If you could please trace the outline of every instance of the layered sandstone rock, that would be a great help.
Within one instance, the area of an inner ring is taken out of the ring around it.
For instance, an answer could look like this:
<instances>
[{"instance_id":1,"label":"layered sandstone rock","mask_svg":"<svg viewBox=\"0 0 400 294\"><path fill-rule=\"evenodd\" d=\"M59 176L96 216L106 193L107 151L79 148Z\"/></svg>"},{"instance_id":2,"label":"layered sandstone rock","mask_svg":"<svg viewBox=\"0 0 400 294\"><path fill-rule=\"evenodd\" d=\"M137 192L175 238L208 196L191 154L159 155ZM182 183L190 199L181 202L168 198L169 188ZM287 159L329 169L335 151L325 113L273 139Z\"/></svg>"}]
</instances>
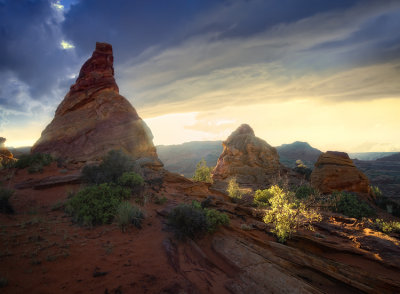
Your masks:
<instances>
[{"instance_id":1,"label":"layered sandstone rock","mask_svg":"<svg viewBox=\"0 0 400 294\"><path fill-rule=\"evenodd\" d=\"M216 189L223 189L231 178L235 178L241 187L262 188L267 186L277 179L280 175L281 167L279 161L279 157L275 148L270 146L267 142L255 136L253 129L248 124L243 124L228 137L223 143L223 151L219 158L216 166L212 172L212 176Z\"/></svg>"},{"instance_id":2,"label":"layered sandstone rock","mask_svg":"<svg viewBox=\"0 0 400 294\"><path fill-rule=\"evenodd\" d=\"M348 153L332 151L328 151L325 153L321 154L311 175L311 185L323 193L330 193L334 191L346 191L355 192L361 194L369 194L369 181L365 174L358 170L351 159L349 158Z\"/></svg>"},{"instance_id":3,"label":"layered sandstone rock","mask_svg":"<svg viewBox=\"0 0 400 294\"><path fill-rule=\"evenodd\" d=\"M119 94L119 90L114 78L112 46L105 43L96 43L96 48L92 55L82 67L78 78L57 109L53 120L42 133L41 137L32 148L32 153L49 153L56 157L60 157L74 162L96 160L101 159L109 150L119 149L139 160L143 165L162 166L157 156L155 147L152 142L153 137L151 131L137 113L128 100Z\"/></svg>"}]
</instances>

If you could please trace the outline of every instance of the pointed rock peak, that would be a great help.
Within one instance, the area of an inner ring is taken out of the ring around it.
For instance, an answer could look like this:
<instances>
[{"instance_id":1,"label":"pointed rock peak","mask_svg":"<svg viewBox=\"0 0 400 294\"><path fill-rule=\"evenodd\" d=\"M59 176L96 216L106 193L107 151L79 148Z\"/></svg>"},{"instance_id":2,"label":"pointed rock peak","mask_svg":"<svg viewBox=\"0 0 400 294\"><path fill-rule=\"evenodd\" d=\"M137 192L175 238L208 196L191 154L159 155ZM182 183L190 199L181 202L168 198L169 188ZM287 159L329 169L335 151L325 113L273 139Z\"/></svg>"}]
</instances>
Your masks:
<instances>
[{"instance_id":1,"label":"pointed rock peak","mask_svg":"<svg viewBox=\"0 0 400 294\"><path fill-rule=\"evenodd\" d=\"M107 88L115 90L118 94L119 90L114 78L113 57L113 53L111 44L97 42L96 47L91 57L85 62L80 71L78 78L75 83L70 89L70 94L76 93L76 92L92 90L95 91Z\"/></svg>"},{"instance_id":2,"label":"pointed rock peak","mask_svg":"<svg viewBox=\"0 0 400 294\"><path fill-rule=\"evenodd\" d=\"M230 137L234 137L234 136L247 134L253 136L255 136L254 130L247 124L242 124L232 133Z\"/></svg>"},{"instance_id":3,"label":"pointed rock peak","mask_svg":"<svg viewBox=\"0 0 400 294\"><path fill-rule=\"evenodd\" d=\"M2 137L0 137L0 149L1 149L5 148L5 144L6 138Z\"/></svg>"},{"instance_id":4,"label":"pointed rock peak","mask_svg":"<svg viewBox=\"0 0 400 294\"><path fill-rule=\"evenodd\" d=\"M31 149L31 153L49 153L55 157L74 162L83 162L99 160L112 150L120 150L137 160L141 166L151 166L157 168L162 166L152 141L153 137L151 131L127 99L119 94L114 78L112 46L105 43L97 43L95 51L82 67L77 80L58 107L52 121L42 133L40 138Z\"/></svg>"}]
</instances>

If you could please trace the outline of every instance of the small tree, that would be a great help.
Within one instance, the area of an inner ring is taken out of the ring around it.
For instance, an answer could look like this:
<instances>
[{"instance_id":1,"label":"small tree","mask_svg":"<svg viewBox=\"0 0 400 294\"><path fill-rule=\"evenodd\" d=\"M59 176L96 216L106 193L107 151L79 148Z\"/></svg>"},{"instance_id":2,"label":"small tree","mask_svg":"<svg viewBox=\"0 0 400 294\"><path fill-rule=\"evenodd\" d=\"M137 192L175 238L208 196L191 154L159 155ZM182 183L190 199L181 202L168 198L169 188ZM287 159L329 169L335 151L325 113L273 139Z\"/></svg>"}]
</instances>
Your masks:
<instances>
[{"instance_id":1,"label":"small tree","mask_svg":"<svg viewBox=\"0 0 400 294\"><path fill-rule=\"evenodd\" d=\"M300 224L307 223L309 229L313 229L311 225L313 221L319 221L322 217L308 207L311 205L301 202L299 203L295 201L294 193L288 191L286 192L276 185L268 189L273 195L270 199L271 209L267 211L263 220L266 223L272 223L274 228L271 230L277 237L280 243L286 242L296 230Z\"/></svg>"},{"instance_id":2,"label":"small tree","mask_svg":"<svg viewBox=\"0 0 400 294\"><path fill-rule=\"evenodd\" d=\"M197 163L195 172L193 176L193 180L196 181L201 181L203 182L212 183L211 173L212 169L212 167L208 167L206 161L203 159L202 159Z\"/></svg>"},{"instance_id":3,"label":"small tree","mask_svg":"<svg viewBox=\"0 0 400 294\"><path fill-rule=\"evenodd\" d=\"M236 180L236 178L231 178L228 184L227 190L226 190L228 194L231 198L233 202L236 202L242 198L243 194Z\"/></svg>"}]
</instances>

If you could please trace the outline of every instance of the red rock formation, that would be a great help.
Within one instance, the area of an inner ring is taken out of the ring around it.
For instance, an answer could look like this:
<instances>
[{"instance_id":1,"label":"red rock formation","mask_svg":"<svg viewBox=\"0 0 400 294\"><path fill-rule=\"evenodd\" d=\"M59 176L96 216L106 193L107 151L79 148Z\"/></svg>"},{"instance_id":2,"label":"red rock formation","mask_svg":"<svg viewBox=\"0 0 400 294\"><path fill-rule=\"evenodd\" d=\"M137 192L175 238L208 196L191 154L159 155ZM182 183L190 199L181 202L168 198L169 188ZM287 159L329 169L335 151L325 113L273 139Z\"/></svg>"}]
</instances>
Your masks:
<instances>
[{"instance_id":1,"label":"red rock formation","mask_svg":"<svg viewBox=\"0 0 400 294\"><path fill-rule=\"evenodd\" d=\"M347 153L332 151L328 151L320 156L311 175L311 182L312 186L318 189L323 193L330 193L334 191L346 191L355 192L361 194L369 194L369 180L361 171L357 169L353 162L349 157Z\"/></svg>"},{"instance_id":2,"label":"red rock formation","mask_svg":"<svg viewBox=\"0 0 400 294\"><path fill-rule=\"evenodd\" d=\"M91 57L82 67L78 78L57 109L53 120L42 133L41 137L32 148L32 153L49 153L56 157L61 157L71 161L85 161L101 159L107 152L113 149L121 149L126 153L137 159L141 159L141 163L156 166L163 166L157 156L155 147L152 142L152 133L145 123L139 116L128 100L119 94L119 90L114 78L112 46L105 43L96 43L96 48Z\"/></svg>"},{"instance_id":3,"label":"red rock formation","mask_svg":"<svg viewBox=\"0 0 400 294\"><path fill-rule=\"evenodd\" d=\"M248 124L243 124L235 131L222 143L224 148L222 153L219 158L216 166L212 172L212 176L216 189L222 189L231 178L235 178L240 185L255 188L259 188L266 187L279 177L281 169L279 161L279 157L275 148L270 146L267 142L255 136L253 129Z\"/></svg>"}]
</instances>

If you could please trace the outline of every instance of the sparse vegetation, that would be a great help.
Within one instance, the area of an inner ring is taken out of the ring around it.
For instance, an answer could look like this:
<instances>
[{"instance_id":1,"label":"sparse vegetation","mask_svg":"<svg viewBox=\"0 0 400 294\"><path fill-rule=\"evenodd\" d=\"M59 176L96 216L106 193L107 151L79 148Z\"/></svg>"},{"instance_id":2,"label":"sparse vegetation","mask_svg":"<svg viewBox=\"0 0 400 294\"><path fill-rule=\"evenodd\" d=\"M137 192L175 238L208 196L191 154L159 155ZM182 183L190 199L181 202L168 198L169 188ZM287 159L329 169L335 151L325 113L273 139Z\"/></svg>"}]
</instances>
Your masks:
<instances>
[{"instance_id":1,"label":"sparse vegetation","mask_svg":"<svg viewBox=\"0 0 400 294\"><path fill-rule=\"evenodd\" d=\"M192 238L193 239L202 235L207 232L215 232L220 225L229 225L229 217L225 214L212 209L202 208L200 202L193 201L192 205L184 204L180 204L171 211L168 217L168 224L174 229L175 235L178 239Z\"/></svg>"},{"instance_id":2,"label":"sparse vegetation","mask_svg":"<svg viewBox=\"0 0 400 294\"><path fill-rule=\"evenodd\" d=\"M294 193L289 191L285 191L278 186L276 184L270 188L270 192L274 195L269 200L271 206L271 210L267 210L263 220L266 223L272 223L273 227L272 231L277 237L280 243L286 242L301 224L306 223L309 229L312 229L312 222L321 220L321 216L308 206L311 205L301 202L295 201Z\"/></svg>"},{"instance_id":3,"label":"sparse vegetation","mask_svg":"<svg viewBox=\"0 0 400 294\"><path fill-rule=\"evenodd\" d=\"M218 211L214 209L206 209L206 208L202 210L205 212L207 224L207 231L211 233L215 232L219 226L224 225L226 225L225 226L229 224L229 217L225 214Z\"/></svg>"},{"instance_id":4,"label":"sparse vegetation","mask_svg":"<svg viewBox=\"0 0 400 294\"><path fill-rule=\"evenodd\" d=\"M15 213L14 212L14 210L12 206L9 201L10 197L13 195L14 191L0 187L0 213L11 214Z\"/></svg>"},{"instance_id":5,"label":"sparse vegetation","mask_svg":"<svg viewBox=\"0 0 400 294\"><path fill-rule=\"evenodd\" d=\"M117 184L120 177L125 173L134 171L135 167L135 164L133 159L119 150L112 150L105 156L102 162L98 165L85 166L82 172L83 176L87 182L92 184L113 183Z\"/></svg>"},{"instance_id":6,"label":"sparse vegetation","mask_svg":"<svg viewBox=\"0 0 400 294\"><path fill-rule=\"evenodd\" d=\"M141 224L143 219L144 219L144 215L142 211L137 207L132 205L132 204L127 201L123 201L125 202L120 203L116 211L116 215L115 217L118 224L122 231L125 232L128 225L132 224L136 226L137 228L141 228Z\"/></svg>"},{"instance_id":7,"label":"sparse vegetation","mask_svg":"<svg viewBox=\"0 0 400 294\"><path fill-rule=\"evenodd\" d=\"M28 172L31 173L41 172L43 171L43 167L46 166L50 165L53 161L53 159L50 154L34 153L36 154L22 155L15 164L15 168L21 169L28 168Z\"/></svg>"},{"instance_id":8,"label":"sparse vegetation","mask_svg":"<svg viewBox=\"0 0 400 294\"><path fill-rule=\"evenodd\" d=\"M400 233L400 222L391 221L385 222L384 220L380 219L376 219L374 224L376 228L384 233L388 234L393 233Z\"/></svg>"},{"instance_id":9,"label":"sparse vegetation","mask_svg":"<svg viewBox=\"0 0 400 294\"><path fill-rule=\"evenodd\" d=\"M259 207L267 207L270 205L269 201L273 196L272 186L271 188L262 190L258 190L255 192L254 199L254 204Z\"/></svg>"},{"instance_id":10,"label":"sparse vegetation","mask_svg":"<svg viewBox=\"0 0 400 294\"><path fill-rule=\"evenodd\" d=\"M130 191L129 189L111 184L104 183L100 185L87 187L77 193L66 202L66 212L72 216L74 221L83 225L90 226L109 223L113 220L116 213L117 208L122 201L130 197Z\"/></svg>"},{"instance_id":11,"label":"sparse vegetation","mask_svg":"<svg viewBox=\"0 0 400 294\"><path fill-rule=\"evenodd\" d=\"M131 188L136 188L134 187L142 186L144 183L144 181L142 177L138 174L134 172L124 172L118 179L118 183L119 185Z\"/></svg>"},{"instance_id":12,"label":"sparse vegetation","mask_svg":"<svg viewBox=\"0 0 400 294\"><path fill-rule=\"evenodd\" d=\"M166 203L168 199L164 196L163 197L159 198L161 197L156 197L154 201L155 204L162 205Z\"/></svg>"},{"instance_id":13,"label":"sparse vegetation","mask_svg":"<svg viewBox=\"0 0 400 294\"><path fill-rule=\"evenodd\" d=\"M400 217L400 204L396 202L385 196L377 186L371 186L371 191L372 193L375 197L375 204L382 209L386 210L386 211L394 216Z\"/></svg>"},{"instance_id":14,"label":"sparse vegetation","mask_svg":"<svg viewBox=\"0 0 400 294\"><path fill-rule=\"evenodd\" d=\"M343 191L339 192L334 192L332 195L334 202L332 208L333 212L338 212L350 217L353 217L359 219L363 217L370 217L375 215L375 211L364 201L359 199L355 194L348 192Z\"/></svg>"},{"instance_id":15,"label":"sparse vegetation","mask_svg":"<svg viewBox=\"0 0 400 294\"><path fill-rule=\"evenodd\" d=\"M202 159L197 163L195 172L193 176L193 180L196 181L200 181L210 183L212 183L211 173L212 171L212 167L208 167L206 161L203 159Z\"/></svg>"},{"instance_id":16,"label":"sparse vegetation","mask_svg":"<svg viewBox=\"0 0 400 294\"><path fill-rule=\"evenodd\" d=\"M237 202L242 198L243 194L235 178L231 178L229 181L228 185L227 190L226 190L228 194L233 202Z\"/></svg>"},{"instance_id":17,"label":"sparse vegetation","mask_svg":"<svg viewBox=\"0 0 400 294\"><path fill-rule=\"evenodd\" d=\"M317 192L314 188L309 185L299 185L295 190L295 197L300 200L303 200L308 198L313 195L316 195L317 193Z\"/></svg>"},{"instance_id":18,"label":"sparse vegetation","mask_svg":"<svg viewBox=\"0 0 400 294\"><path fill-rule=\"evenodd\" d=\"M293 170L303 175L308 181L310 178L310 176L312 172L312 170L305 165L302 160L298 159L297 161L296 159L296 166Z\"/></svg>"}]
</instances>

